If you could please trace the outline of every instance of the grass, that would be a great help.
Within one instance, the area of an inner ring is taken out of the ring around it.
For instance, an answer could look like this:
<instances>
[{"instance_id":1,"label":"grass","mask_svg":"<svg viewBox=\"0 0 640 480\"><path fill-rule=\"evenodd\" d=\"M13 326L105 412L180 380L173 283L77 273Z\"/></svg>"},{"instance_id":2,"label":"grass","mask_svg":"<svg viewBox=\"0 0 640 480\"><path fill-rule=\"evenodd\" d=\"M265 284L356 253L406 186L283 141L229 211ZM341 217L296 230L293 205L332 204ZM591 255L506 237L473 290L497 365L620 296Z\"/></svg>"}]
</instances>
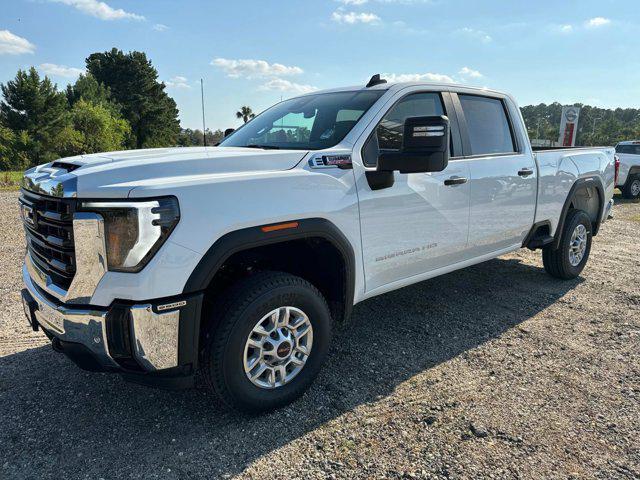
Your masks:
<instances>
[{"instance_id":1,"label":"grass","mask_svg":"<svg viewBox=\"0 0 640 480\"><path fill-rule=\"evenodd\" d=\"M2 171L0 174L0 190L15 190L19 189L21 179L24 172L18 171Z\"/></svg>"}]
</instances>

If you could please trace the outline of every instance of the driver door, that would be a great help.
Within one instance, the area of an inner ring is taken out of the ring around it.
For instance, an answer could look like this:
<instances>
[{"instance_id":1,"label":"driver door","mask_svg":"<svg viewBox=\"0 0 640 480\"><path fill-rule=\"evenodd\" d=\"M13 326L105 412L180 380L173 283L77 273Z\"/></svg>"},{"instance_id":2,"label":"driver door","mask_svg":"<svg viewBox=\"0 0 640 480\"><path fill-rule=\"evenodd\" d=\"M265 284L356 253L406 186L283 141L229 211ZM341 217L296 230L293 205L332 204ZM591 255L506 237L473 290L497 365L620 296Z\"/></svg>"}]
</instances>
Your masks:
<instances>
[{"instance_id":1,"label":"driver door","mask_svg":"<svg viewBox=\"0 0 640 480\"><path fill-rule=\"evenodd\" d=\"M418 281L420 276L428 277L428 273L466 259L469 228L470 192L469 185L470 172L468 160L454 158L461 146L453 105L447 92L433 92L415 91L398 97L392 106L378 116L376 127L354 151L354 167L356 175L360 209L360 217L366 294L377 293ZM377 151L397 151L402 147L403 125L407 117L447 115L451 121L452 153L448 166L441 172L402 174L394 172L394 183L391 187L373 190L365 173L376 169Z\"/></svg>"}]
</instances>

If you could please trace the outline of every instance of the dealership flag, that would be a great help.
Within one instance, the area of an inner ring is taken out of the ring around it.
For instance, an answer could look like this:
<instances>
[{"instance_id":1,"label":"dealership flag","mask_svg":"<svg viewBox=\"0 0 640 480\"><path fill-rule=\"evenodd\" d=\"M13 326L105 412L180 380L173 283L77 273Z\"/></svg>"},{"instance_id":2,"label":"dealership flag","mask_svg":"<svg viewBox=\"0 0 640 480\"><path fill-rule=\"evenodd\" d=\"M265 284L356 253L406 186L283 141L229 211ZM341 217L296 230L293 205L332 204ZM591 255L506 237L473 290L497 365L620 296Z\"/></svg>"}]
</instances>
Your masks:
<instances>
[{"instance_id":1,"label":"dealership flag","mask_svg":"<svg viewBox=\"0 0 640 480\"><path fill-rule=\"evenodd\" d=\"M577 128L580 111L580 107L564 106L562 112L559 142L561 146L568 147L574 147L577 134Z\"/></svg>"}]
</instances>

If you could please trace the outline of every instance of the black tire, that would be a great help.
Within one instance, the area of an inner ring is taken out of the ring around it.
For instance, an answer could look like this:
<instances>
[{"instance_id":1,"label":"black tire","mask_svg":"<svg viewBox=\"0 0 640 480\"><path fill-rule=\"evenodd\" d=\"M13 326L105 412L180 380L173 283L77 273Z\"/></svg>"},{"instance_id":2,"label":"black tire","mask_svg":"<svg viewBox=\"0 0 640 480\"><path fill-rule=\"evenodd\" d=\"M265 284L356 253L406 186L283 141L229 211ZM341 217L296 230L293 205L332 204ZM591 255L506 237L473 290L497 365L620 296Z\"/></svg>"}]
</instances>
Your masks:
<instances>
[{"instance_id":1,"label":"black tire","mask_svg":"<svg viewBox=\"0 0 640 480\"><path fill-rule=\"evenodd\" d=\"M623 198L628 199L635 199L640 198L640 175L631 175L627 180L625 184L621 189ZM635 194L633 193L634 189L636 192Z\"/></svg>"},{"instance_id":2,"label":"black tire","mask_svg":"<svg viewBox=\"0 0 640 480\"><path fill-rule=\"evenodd\" d=\"M543 248L543 265L548 274L556 278L567 280L576 278L581 272L587 263L590 252L592 240L592 225L591 220L587 213L583 211L573 209L568 212L561 235L560 245L558 249L553 249L552 245ZM585 226L587 234L586 248L582 260L575 266L571 264L569 255L572 233L581 224Z\"/></svg>"},{"instance_id":3,"label":"black tire","mask_svg":"<svg viewBox=\"0 0 640 480\"><path fill-rule=\"evenodd\" d=\"M227 406L243 411L253 413L268 411L288 404L300 397L313 381L324 363L332 336L332 325L330 311L322 294L311 284L302 278L279 272L261 272L240 281L225 292L224 297L212 310L215 316L204 339L205 345L201 361L202 372L205 382ZM244 346L250 333L258 321L272 310L284 306L292 306L300 309L307 315L313 329L313 345L304 367L290 382L274 389L265 389L253 384L245 373L243 365Z\"/></svg>"}]
</instances>

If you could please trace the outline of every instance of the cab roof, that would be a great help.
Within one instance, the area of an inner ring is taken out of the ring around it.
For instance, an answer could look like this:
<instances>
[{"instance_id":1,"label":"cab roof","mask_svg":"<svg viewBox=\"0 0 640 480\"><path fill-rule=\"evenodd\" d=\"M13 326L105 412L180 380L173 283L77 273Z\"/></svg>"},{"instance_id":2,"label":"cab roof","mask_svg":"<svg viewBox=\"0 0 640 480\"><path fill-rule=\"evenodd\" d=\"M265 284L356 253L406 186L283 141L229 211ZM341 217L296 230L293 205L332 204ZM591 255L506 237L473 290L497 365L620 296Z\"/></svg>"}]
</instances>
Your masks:
<instances>
[{"instance_id":1,"label":"cab roof","mask_svg":"<svg viewBox=\"0 0 640 480\"><path fill-rule=\"evenodd\" d=\"M448 91L473 91L479 93L488 93L500 95L509 96L507 93L487 88L464 85L455 83L433 82L390 82L378 84L370 87L362 85L350 86L314 91L304 95L308 95L350 91L392 90L395 91L410 87L425 87L430 89Z\"/></svg>"}]
</instances>

